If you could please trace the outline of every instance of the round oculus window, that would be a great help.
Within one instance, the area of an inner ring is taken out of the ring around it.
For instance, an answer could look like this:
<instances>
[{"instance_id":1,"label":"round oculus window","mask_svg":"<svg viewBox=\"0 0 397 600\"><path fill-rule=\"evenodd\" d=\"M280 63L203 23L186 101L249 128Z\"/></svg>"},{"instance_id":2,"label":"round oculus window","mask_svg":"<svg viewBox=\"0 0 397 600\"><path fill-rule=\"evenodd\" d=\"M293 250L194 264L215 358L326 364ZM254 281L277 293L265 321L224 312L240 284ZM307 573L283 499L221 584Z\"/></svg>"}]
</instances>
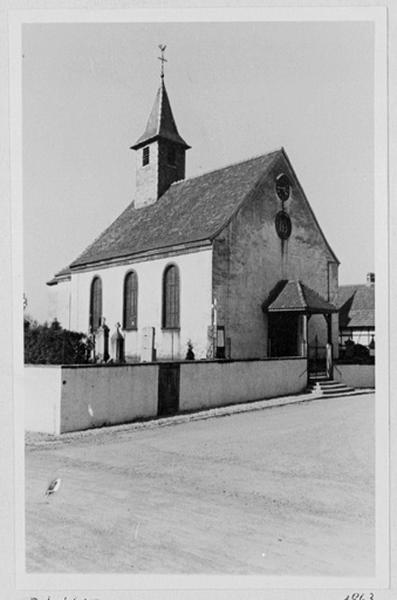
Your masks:
<instances>
[{"instance_id":1,"label":"round oculus window","mask_svg":"<svg viewBox=\"0 0 397 600\"><path fill-rule=\"evenodd\" d=\"M279 237L283 240L289 239L291 233L292 227L291 221L289 215L284 211L279 211L276 216L275 223L276 231Z\"/></svg>"},{"instance_id":2,"label":"round oculus window","mask_svg":"<svg viewBox=\"0 0 397 600\"><path fill-rule=\"evenodd\" d=\"M285 201L289 199L290 193L291 185L288 177L283 173L282 173L277 176L275 186L276 192L281 201Z\"/></svg>"}]
</instances>

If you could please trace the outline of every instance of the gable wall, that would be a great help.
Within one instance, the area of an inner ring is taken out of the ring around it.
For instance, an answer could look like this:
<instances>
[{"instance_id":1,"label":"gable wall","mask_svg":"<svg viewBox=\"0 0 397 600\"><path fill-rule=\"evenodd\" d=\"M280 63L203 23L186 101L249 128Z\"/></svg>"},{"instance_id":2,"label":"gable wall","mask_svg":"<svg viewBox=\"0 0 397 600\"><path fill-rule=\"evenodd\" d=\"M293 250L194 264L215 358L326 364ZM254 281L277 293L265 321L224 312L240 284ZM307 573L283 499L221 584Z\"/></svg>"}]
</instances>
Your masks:
<instances>
[{"instance_id":1,"label":"gable wall","mask_svg":"<svg viewBox=\"0 0 397 600\"><path fill-rule=\"evenodd\" d=\"M280 279L299 279L327 299L334 300L337 290L337 265L312 217L304 198L284 158L281 154L268 177L257 186L243 206L224 231L220 233L214 242L213 275L214 294L218 302L218 325L224 324L226 338L230 337L232 358L267 357L267 318L262 309L262 304L272 289ZM292 221L291 237L283 242L277 235L274 222L276 214L283 206L274 190L274 178L281 172L286 173L293 184L290 197L284 206ZM309 331L312 337L317 333L321 344L326 342L326 330L324 317L320 316L311 317ZM337 317L333 323L334 336L334 350L337 350ZM328 261L333 261L334 265L329 268Z\"/></svg>"},{"instance_id":2,"label":"gable wall","mask_svg":"<svg viewBox=\"0 0 397 600\"><path fill-rule=\"evenodd\" d=\"M125 344L126 358L133 361L141 359L143 340L143 329L152 326L155 330L155 346L158 359L185 358L188 339L192 341L196 358L205 358L207 354L208 337L208 328L211 323L211 306L212 248L207 248L189 253L142 261L131 262L127 264L72 274L72 314L71 318L72 328L78 331L88 332L89 322L89 298L92 279L96 275L101 276L103 295L103 315L110 330L110 336L116 333L116 322L122 323L123 313L123 287L125 275L131 270L135 270L138 277L138 330L125 332ZM180 283L180 330L173 332L161 329L162 303L162 281L164 270L169 264L175 264L179 267Z\"/></svg>"}]
</instances>

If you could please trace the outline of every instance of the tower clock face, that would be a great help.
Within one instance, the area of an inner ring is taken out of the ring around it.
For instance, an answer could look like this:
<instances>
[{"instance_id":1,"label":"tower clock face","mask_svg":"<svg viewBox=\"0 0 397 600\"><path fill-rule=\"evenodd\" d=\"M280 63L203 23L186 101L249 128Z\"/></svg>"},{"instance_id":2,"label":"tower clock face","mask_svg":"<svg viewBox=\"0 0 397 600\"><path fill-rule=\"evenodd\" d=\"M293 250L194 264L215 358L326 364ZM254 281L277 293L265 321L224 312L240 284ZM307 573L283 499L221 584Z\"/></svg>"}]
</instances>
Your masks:
<instances>
[{"instance_id":1,"label":"tower clock face","mask_svg":"<svg viewBox=\"0 0 397 600\"><path fill-rule=\"evenodd\" d=\"M290 182L287 176L283 173L277 176L276 181L275 189L277 194L281 201L285 201L289 199L291 186L290 187Z\"/></svg>"}]
</instances>

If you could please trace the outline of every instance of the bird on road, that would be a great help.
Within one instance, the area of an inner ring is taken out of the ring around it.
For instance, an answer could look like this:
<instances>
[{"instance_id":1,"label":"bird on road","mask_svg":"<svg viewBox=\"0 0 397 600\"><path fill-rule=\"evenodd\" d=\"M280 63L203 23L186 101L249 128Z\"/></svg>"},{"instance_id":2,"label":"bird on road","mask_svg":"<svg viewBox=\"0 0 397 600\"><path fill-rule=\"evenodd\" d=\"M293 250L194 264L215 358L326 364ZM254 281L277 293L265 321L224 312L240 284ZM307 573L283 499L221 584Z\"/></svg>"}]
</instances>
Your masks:
<instances>
[{"instance_id":1,"label":"bird on road","mask_svg":"<svg viewBox=\"0 0 397 600\"><path fill-rule=\"evenodd\" d=\"M47 489L45 493L46 496L49 496L55 493L59 490L61 482L61 478L57 478L53 480L52 480Z\"/></svg>"}]
</instances>

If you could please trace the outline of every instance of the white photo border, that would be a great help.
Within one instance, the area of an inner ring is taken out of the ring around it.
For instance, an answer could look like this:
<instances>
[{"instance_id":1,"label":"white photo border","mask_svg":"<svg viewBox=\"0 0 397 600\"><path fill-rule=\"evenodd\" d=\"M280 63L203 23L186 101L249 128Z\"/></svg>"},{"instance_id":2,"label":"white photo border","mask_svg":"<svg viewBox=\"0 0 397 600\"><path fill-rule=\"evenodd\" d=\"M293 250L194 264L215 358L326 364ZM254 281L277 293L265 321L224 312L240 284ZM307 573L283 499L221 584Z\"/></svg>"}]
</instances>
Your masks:
<instances>
[{"instance_id":1,"label":"white photo border","mask_svg":"<svg viewBox=\"0 0 397 600\"><path fill-rule=\"evenodd\" d=\"M290 590L293 598L292 590L376 590L388 588L390 580L389 493L389 277L388 135L387 54L387 11L385 7L347 7L221 8L190 9L165 7L156 9L106 10L9 10L10 59L11 199L13 322L13 357L15 444L15 539L16 589L46 593L59 590L90 591L90 597L111 598L106 592L128 590L161 590L170 592L174 590ZM372 21L375 29L375 195L376 344L376 573L375 577L361 578L238 576L210 576L99 574L28 574L25 570L24 432L23 348L22 309L23 284L22 171L22 91L21 87L22 27L23 23L94 23L157 22L161 21L179 22L252 21ZM339 591L335 597L344 598Z\"/></svg>"}]
</instances>

